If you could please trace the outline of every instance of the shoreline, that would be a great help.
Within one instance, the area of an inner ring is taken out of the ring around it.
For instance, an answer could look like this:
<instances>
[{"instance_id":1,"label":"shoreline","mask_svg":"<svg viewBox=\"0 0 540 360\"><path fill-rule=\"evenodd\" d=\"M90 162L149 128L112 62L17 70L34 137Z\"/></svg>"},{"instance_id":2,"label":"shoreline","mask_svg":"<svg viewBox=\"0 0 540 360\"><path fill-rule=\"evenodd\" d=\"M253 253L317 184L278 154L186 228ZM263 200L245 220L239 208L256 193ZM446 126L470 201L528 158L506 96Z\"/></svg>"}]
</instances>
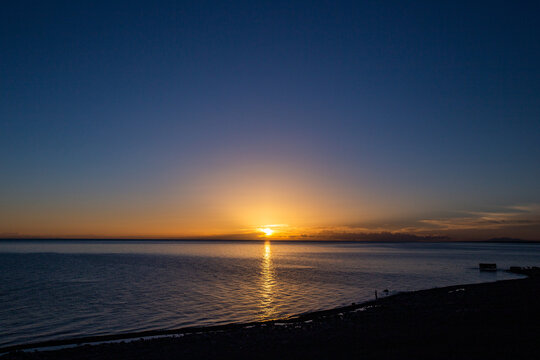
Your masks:
<instances>
[{"instance_id":1,"label":"shoreline","mask_svg":"<svg viewBox=\"0 0 540 360\"><path fill-rule=\"evenodd\" d=\"M199 327L191 327L169 330L158 330L119 334L93 336L70 339L48 341L9 346L0 349L3 358L44 358L59 358L80 357L91 349L103 355L91 356L87 358L99 358L107 353L120 351L121 355L115 357L134 358L133 350L142 346L149 349L164 343L187 352L195 358L209 358L200 344L202 338L229 348L227 338L241 347L243 338L265 338L269 336L287 341L283 336L291 331L295 333L293 338L309 337L314 328L319 328L316 333L327 327L336 333L344 332L343 327L362 328L368 336L381 330L376 318L386 318L384 312L393 308L394 316L401 316L400 312L411 312L436 317L449 312L450 308L457 301L467 299L474 292L481 291L475 297L484 298L483 293L493 292L495 297L488 297L476 302L477 312L488 307L488 302L506 297L511 289L520 289L526 292L540 289L540 272L538 268L515 268L510 272L528 276L521 279L502 280L493 282L451 286L399 293L366 302L340 307L297 315L282 319ZM520 298L509 297L510 302L497 304L496 308L510 310L515 306L511 302ZM458 313L469 309L473 303L466 306L457 306L453 311ZM407 323L398 323L395 327L406 327ZM349 337L347 333L342 333L343 337ZM437 305L447 305L438 309ZM415 309L414 304L422 305ZM203 351L199 357L198 351Z\"/></svg>"}]
</instances>

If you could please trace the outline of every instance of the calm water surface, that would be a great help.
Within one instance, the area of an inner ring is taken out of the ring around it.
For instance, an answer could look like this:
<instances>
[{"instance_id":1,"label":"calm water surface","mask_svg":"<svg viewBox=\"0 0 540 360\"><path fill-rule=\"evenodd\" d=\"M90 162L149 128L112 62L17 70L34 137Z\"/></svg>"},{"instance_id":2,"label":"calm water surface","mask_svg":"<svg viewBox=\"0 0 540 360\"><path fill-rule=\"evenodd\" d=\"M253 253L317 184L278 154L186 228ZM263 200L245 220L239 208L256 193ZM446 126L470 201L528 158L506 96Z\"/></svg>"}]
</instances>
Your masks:
<instances>
[{"instance_id":1,"label":"calm water surface","mask_svg":"<svg viewBox=\"0 0 540 360\"><path fill-rule=\"evenodd\" d=\"M373 299L375 290L405 291L457 284L500 280L516 277L503 272L481 273L476 268L479 262L495 262L504 269L512 265L540 265L540 244L477 244L463 243L429 244L406 244L262 242L108 241L0 241L0 346L80 336L105 334L273 319Z\"/></svg>"}]
</instances>

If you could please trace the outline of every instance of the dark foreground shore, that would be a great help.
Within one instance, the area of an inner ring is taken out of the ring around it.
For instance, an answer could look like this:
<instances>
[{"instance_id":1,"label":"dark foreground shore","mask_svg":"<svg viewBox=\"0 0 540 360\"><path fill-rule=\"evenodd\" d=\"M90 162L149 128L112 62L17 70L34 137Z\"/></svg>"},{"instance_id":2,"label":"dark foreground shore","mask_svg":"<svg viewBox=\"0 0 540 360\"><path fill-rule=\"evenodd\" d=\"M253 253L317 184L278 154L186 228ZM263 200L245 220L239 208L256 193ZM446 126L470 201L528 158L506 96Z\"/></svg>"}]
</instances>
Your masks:
<instances>
[{"instance_id":1,"label":"dark foreground shore","mask_svg":"<svg viewBox=\"0 0 540 360\"><path fill-rule=\"evenodd\" d=\"M480 284L447 287L399 294L367 303L306 315L290 320L199 330L178 336L128 342L81 346L51 351L29 352L14 352L4 355L1 359L212 359L227 358L250 359L318 359L345 358L380 359L540 359L540 275L538 270L524 270L529 278Z\"/></svg>"}]
</instances>

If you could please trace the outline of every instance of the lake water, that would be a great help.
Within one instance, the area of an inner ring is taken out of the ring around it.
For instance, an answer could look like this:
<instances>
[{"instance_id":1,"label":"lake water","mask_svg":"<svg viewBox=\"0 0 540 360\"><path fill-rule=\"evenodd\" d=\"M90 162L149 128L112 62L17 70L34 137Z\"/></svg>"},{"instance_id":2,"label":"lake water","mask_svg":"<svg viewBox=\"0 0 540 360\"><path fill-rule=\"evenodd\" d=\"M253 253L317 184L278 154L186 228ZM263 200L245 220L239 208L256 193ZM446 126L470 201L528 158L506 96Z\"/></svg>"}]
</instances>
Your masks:
<instances>
[{"instance_id":1,"label":"lake water","mask_svg":"<svg viewBox=\"0 0 540 360\"><path fill-rule=\"evenodd\" d=\"M152 241L0 241L0 347L17 344L55 339L161 329L171 329L197 325L210 325L280 318L311 311L330 308L373 299L375 290L389 289L390 293L451 285L509 279L517 276L500 271L493 273L478 271L478 262L495 262L499 267L540 265L540 245L528 244L450 243L334 243L268 242Z\"/></svg>"}]
</instances>

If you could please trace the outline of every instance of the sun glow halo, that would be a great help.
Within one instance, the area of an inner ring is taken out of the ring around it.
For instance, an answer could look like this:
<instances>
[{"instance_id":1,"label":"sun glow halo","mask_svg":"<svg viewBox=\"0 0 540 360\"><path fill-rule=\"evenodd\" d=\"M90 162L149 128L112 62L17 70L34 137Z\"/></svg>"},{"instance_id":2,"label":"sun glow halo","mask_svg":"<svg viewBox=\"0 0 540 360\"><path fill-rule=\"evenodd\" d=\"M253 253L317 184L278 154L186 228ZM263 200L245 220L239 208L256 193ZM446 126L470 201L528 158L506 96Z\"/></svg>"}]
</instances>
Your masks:
<instances>
[{"instance_id":1,"label":"sun glow halo","mask_svg":"<svg viewBox=\"0 0 540 360\"><path fill-rule=\"evenodd\" d=\"M264 236L271 236L274 232L275 231L270 228L260 228L262 229L258 229L266 235Z\"/></svg>"}]
</instances>

